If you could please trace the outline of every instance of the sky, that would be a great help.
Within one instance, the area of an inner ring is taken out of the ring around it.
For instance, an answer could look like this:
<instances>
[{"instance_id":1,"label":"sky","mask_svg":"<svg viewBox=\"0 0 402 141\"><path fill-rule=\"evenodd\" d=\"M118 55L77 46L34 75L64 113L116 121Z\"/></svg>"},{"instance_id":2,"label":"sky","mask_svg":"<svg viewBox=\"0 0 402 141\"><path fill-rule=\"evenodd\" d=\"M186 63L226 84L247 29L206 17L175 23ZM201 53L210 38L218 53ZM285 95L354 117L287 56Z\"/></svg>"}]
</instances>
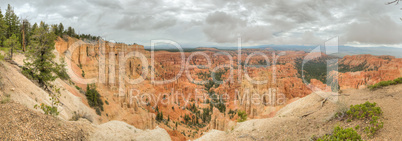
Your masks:
<instances>
[{"instance_id":1,"label":"sky","mask_svg":"<svg viewBox=\"0 0 402 141\"><path fill-rule=\"evenodd\" d=\"M236 46L240 37L243 46L272 45L313 45L322 44L333 37L339 37L339 45L362 46L379 46L402 47L402 5L386 5L390 0L339 0L333 1L311 0L202 0L121 0L117 1L107 0L0 0L0 5L3 15L8 3L14 7L15 13L21 18L28 19L31 23L43 21L49 24L56 24L62 22L65 27L70 26L75 28L76 32L100 36L106 39L130 44L135 42L149 47L151 40L170 40L179 44L183 47L215 47Z\"/></svg>"}]
</instances>

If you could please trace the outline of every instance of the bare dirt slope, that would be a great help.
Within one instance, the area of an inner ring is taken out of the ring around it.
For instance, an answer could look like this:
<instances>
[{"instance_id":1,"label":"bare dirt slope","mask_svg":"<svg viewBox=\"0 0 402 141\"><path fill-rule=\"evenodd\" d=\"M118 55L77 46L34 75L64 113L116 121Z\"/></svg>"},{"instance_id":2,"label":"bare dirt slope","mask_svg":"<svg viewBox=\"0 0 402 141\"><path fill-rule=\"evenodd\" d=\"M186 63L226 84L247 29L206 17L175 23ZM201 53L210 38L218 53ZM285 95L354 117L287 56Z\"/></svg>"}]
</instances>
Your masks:
<instances>
[{"instance_id":1,"label":"bare dirt slope","mask_svg":"<svg viewBox=\"0 0 402 141\"><path fill-rule=\"evenodd\" d=\"M87 140L100 141L105 140L112 141L110 140L129 141L133 140L162 141L171 141L169 134L163 129L158 127L153 130L142 130L121 121L112 121L99 125L92 124L88 121L83 119L76 121L65 121L58 118L47 115L34 111L19 103L11 101L0 103L0 140ZM2 101L6 97L1 96L0 100Z\"/></svg>"},{"instance_id":2,"label":"bare dirt slope","mask_svg":"<svg viewBox=\"0 0 402 141\"><path fill-rule=\"evenodd\" d=\"M34 111L27 108L23 105L13 102L8 103L0 104L0 140L89 140L89 134L94 128L82 122L73 122L63 121L51 116L48 116Z\"/></svg>"},{"instance_id":3,"label":"bare dirt slope","mask_svg":"<svg viewBox=\"0 0 402 141\"><path fill-rule=\"evenodd\" d=\"M94 133L91 135L90 140L95 140L93 141L102 140L106 140L110 141L114 140L118 141L123 140L129 140L150 141L169 141L171 140L169 134L164 129L157 127L153 130L144 130L138 129L133 126L121 121L112 121L105 123L98 126Z\"/></svg>"},{"instance_id":4,"label":"bare dirt slope","mask_svg":"<svg viewBox=\"0 0 402 141\"><path fill-rule=\"evenodd\" d=\"M34 105L42 103L49 105L51 104L49 94L27 78L21 73L21 69L17 66L1 60L0 65L0 75L3 79L0 80L3 84L3 92L10 95L13 100L22 104L33 110L38 110L34 109ZM90 115L94 118L93 122L97 123L98 121L96 120L97 116L94 110L87 106L86 101L85 95L80 93L77 89L69 85L64 81L60 79L56 79L53 83L58 88L60 88L61 97L60 98L61 105L57 107L60 112L59 118L66 120L70 120L74 112L82 112ZM14 57L16 64L23 65L22 59L24 58L22 54L16 54Z\"/></svg>"},{"instance_id":5,"label":"bare dirt slope","mask_svg":"<svg viewBox=\"0 0 402 141\"><path fill-rule=\"evenodd\" d=\"M58 108L60 114L57 118L49 115L44 115L42 110L34 108L34 105L42 103L50 105L49 94L22 75L19 67L4 61L0 61L0 80L1 84L0 91L0 140L153 140L171 140L166 130L159 128L151 130L141 130L123 122L112 121L99 125L97 121L98 116L95 114L94 110L87 105L85 97L73 87L58 78L54 83L57 87L61 88L61 95L60 100L62 104ZM92 123L82 118L77 121L69 121L75 111L80 113L84 113L94 121ZM16 60L17 64L22 63ZM20 58L17 54L16 59Z\"/></svg>"},{"instance_id":6,"label":"bare dirt slope","mask_svg":"<svg viewBox=\"0 0 402 141\"><path fill-rule=\"evenodd\" d=\"M400 120L402 117L402 85L396 85L373 91L366 89L359 90L353 89L345 90L338 98L340 99L336 102L332 102L328 100L323 104L324 98L314 93L298 100L286 106L278 112L274 118L250 120L239 124L231 130L225 131L212 130L197 140L310 140L313 135L317 136L321 136L331 132L334 126L339 125L345 127L353 127L358 124L363 124L362 121L353 121L350 123L333 119L335 113L342 110L346 109L351 105L360 104L367 101L372 102L376 102L378 106L382 108L383 112L383 115L381 119L384 123L384 128L380 129L374 138L367 138L360 129L358 133L362 134L363 139L368 140L402 140L402 137L400 133L402 130L402 124Z\"/></svg>"}]
</instances>

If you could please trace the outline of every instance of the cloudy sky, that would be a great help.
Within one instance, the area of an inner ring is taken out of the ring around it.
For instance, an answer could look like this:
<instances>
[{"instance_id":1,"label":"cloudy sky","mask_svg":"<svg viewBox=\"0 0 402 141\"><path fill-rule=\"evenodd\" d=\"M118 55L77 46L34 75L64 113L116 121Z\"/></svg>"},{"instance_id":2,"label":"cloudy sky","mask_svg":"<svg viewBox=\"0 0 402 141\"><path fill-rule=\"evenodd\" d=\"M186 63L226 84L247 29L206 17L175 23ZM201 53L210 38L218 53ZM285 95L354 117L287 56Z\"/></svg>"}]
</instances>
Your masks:
<instances>
[{"instance_id":1,"label":"cloudy sky","mask_svg":"<svg viewBox=\"0 0 402 141\"><path fill-rule=\"evenodd\" d=\"M62 23L66 26L72 26L80 33L99 35L109 40L128 43L136 43L149 46L151 40L168 39L176 42L185 47L214 46L236 46L238 37L241 37L244 46L276 44L281 45L316 45L334 37L339 37L341 45L366 46L391 46L402 47L402 9L402 5L386 5L385 3L393 0L341 0L337 1L307 0L204 0L122 0L118 1L104 0L0 0L0 6L3 13L9 3L13 6L18 16L36 22L44 21L51 24Z\"/></svg>"}]
</instances>

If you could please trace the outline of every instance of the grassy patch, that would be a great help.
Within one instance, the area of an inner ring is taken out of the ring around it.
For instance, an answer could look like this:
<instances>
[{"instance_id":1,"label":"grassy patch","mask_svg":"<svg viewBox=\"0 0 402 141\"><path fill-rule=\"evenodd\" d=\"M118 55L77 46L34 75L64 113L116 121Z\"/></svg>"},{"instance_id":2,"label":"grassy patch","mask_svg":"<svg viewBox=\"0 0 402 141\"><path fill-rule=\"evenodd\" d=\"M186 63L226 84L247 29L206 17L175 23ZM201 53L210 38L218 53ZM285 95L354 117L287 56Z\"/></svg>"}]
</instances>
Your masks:
<instances>
[{"instance_id":1,"label":"grassy patch","mask_svg":"<svg viewBox=\"0 0 402 141\"><path fill-rule=\"evenodd\" d=\"M317 139L317 141L340 140L354 140L352 141L360 140L358 141L362 140L360 135L357 132L357 131L352 128L347 128L345 129L339 126L336 126L333 131L332 134L323 136L323 137Z\"/></svg>"},{"instance_id":2,"label":"grassy patch","mask_svg":"<svg viewBox=\"0 0 402 141\"><path fill-rule=\"evenodd\" d=\"M343 64L343 63L342 61L339 65L339 72L345 73L346 72L352 72L363 71L367 69L369 67L366 67L367 63L366 61L356 66L350 67L352 66ZM378 70L376 67L374 70Z\"/></svg>"},{"instance_id":3,"label":"grassy patch","mask_svg":"<svg viewBox=\"0 0 402 141\"><path fill-rule=\"evenodd\" d=\"M368 87L370 90L374 90L380 88L391 85L402 84L402 77L398 77L400 78L397 78L393 80L386 81L382 81L373 85L368 86Z\"/></svg>"},{"instance_id":4,"label":"grassy patch","mask_svg":"<svg viewBox=\"0 0 402 141\"><path fill-rule=\"evenodd\" d=\"M4 95L1 100L0 103L2 104L9 103L11 100L10 94L4 94Z\"/></svg>"},{"instance_id":5,"label":"grassy patch","mask_svg":"<svg viewBox=\"0 0 402 141\"><path fill-rule=\"evenodd\" d=\"M366 103L355 105L351 105L349 110L348 110L344 113L337 113L336 115L342 119L340 120L344 119L348 122L351 122L355 120L361 120L366 121L364 122L369 124L365 127L364 126L364 131L367 135L369 137L373 137L376 133L376 132L382 128L383 128L383 123L379 119L383 112L382 112L381 108L377 106L378 105L374 102L375 103L366 102ZM356 130L360 129L360 124L355 127ZM338 116L340 115L345 115L343 116Z\"/></svg>"},{"instance_id":6,"label":"grassy patch","mask_svg":"<svg viewBox=\"0 0 402 141\"><path fill-rule=\"evenodd\" d=\"M374 135L379 129L383 128L383 122L379 121L379 118L382 114L383 113L380 107L376 106L376 103L375 103L365 102L367 103L356 105L351 105L350 110L346 112L349 117L348 121L349 120L352 120L357 119L369 121L370 126L365 127L364 131L365 131L368 136L370 137L374 136Z\"/></svg>"},{"instance_id":7,"label":"grassy patch","mask_svg":"<svg viewBox=\"0 0 402 141\"><path fill-rule=\"evenodd\" d=\"M0 53L0 62L2 59L3 61L5 57Z\"/></svg>"},{"instance_id":8,"label":"grassy patch","mask_svg":"<svg viewBox=\"0 0 402 141\"><path fill-rule=\"evenodd\" d=\"M239 122L243 122L247 120L247 115L245 111L243 111L239 110L238 113L238 117L237 121Z\"/></svg>"}]
</instances>

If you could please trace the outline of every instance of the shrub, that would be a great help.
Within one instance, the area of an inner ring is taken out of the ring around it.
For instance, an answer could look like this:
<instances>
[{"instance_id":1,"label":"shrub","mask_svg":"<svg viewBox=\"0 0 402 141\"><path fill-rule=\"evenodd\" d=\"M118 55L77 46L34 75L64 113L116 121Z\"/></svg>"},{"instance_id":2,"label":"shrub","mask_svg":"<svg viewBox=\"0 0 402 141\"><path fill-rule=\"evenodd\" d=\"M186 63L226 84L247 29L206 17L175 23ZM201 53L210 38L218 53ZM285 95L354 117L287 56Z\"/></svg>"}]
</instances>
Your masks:
<instances>
[{"instance_id":1,"label":"shrub","mask_svg":"<svg viewBox=\"0 0 402 141\"><path fill-rule=\"evenodd\" d=\"M96 114L100 116L101 116L101 112L99 108L96 108Z\"/></svg>"},{"instance_id":2,"label":"shrub","mask_svg":"<svg viewBox=\"0 0 402 141\"><path fill-rule=\"evenodd\" d=\"M87 90L85 94L87 98L88 102L88 104L92 107L102 107L103 105L103 103L101 99L99 98L101 97L99 93L96 89L96 86L94 85L87 85Z\"/></svg>"},{"instance_id":3,"label":"shrub","mask_svg":"<svg viewBox=\"0 0 402 141\"><path fill-rule=\"evenodd\" d=\"M38 106L39 105L34 105L34 108L39 108L43 110L46 115L50 115L55 116L59 115L59 113L56 106L50 106L43 103L42 103Z\"/></svg>"},{"instance_id":4,"label":"shrub","mask_svg":"<svg viewBox=\"0 0 402 141\"><path fill-rule=\"evenodd\" d=\"M350 121L354 119L367 120L369 121L370 126L366 127L364 130L369 137L372 137L379 129L383 128L383 122L380 122L379 120L379 116L381 116L383 112L382 111L380 107L376 106L376 105L375 101L374 103L366 102L367 103L356 105L351 105L349 110L346 113L349 118L348 121Z\"/></svg>"},{"instance_id":5,"label":"shrub","mask_svg":"<svg viewBox=\"0 0 402 141\"><path fill-rule=\"evenodd\" d=\"M74 111L73 114L72 119L71 117L70 121L76 121L80 119L81 118L82 118L86 119L92 123L93 121L92 117L88 114L83 112L78 112Z\"/></svg>"},{"instance_id":6,"label":"shrub","mask_svg":"<svg viewBox=\"0 0 402 141\"><path fill-rule=\"evenodd\" d=\"M344 103L342 103L338 101L336 104L337 104L336 114L334 116L331 120L334 119L343 119L346 114L346 113L349 109L349 107Z\"/></svg>"},{"instance_id":7,"label":"shrub","mask_svg":"<svg viewBox=\"0 0 402 141\"><path fill-rule=\"evenodd\" d=\"M103 111L103 103L101 99L101 97L99 93L96 89L96 86L94 84L90 84L88 85L87 86L87 90L85 94L88 101L89 106L96 109L97 114L100 115L101 115L100 112Z\"/></svg>"},{"instance_id":8,"label":"shrub","mask_svg":"<svg viewBox=\"0 0 402 141\"><path fill-rule=\"evenodd\" d=\"M56 69L58 69L54 72L59 76L59 78L63 80L67 80L70 79L69 75L67 73L66 67L65 63L66 64L64 60L64 58L62 58L61 61L61 63L56 65Z\"/></svg>"},{"instance_id":9,"label":"shrub","mask_svg":"<svg viewBox=\"0 0 402 141\"><path fill-rule=\"evenodd\" d=\"M336 126L334 129L333 133L330 135L326 135L322 137L317 139L317 141L337 140L354 140L352 141L360 140L358 141L362 140L360 135L352 128L348 128L344 129L342 127Z\"/></svg>"},{"instance_id":10,"label":"shrub","mask_svg":"<svg viewBox=\"0 0 402 141\"><path fill-rule=\"evenodd\" d=\"M2 98L0 103L3 104L8 103L12 100L11 99L9 94L5 94Z\"/></svg>"},{"instance_id":11,"label":"shrub","mask_svg":"<svg viewBox=\"0 0 402 141\"><path fill-rule=\"evenodd\" d=\"M77 86L74 87L81 93L84 94L86 93L84 90Z\"/></svg>"},{"instance_id":12,"label":"shrub","mask_svg":"<svg viewBox=\"0 0 402 141\"><path fill-rule=\"evenodd\" d=\"M402 77L400 77L394 80L396 83L402 83Z\"/></svg>"},{"instance_id":13,"label":"shrub","mask_svg":"<svg viewBox=\"0 0 402 141\"><path fill-rule=\"evenodd\" d=\"M105 102L108 106L109 104L109 103L106 99Z\"/></svg>"},{"instance_id":14,"label":"shrub","mask_svg":"<svg viewBox=\"0 0 402 141\"><path fill-rule=\"evenodd\" d=\"M158 122L162 121L163 119L163 113L162 112L158 112L155 118Z\"/></svg>"},{"instance_id":15,"label":"shrub","mask_svg":"<svg viewBox=\"0 0 402 141\"><path fill-rule=\"evenodd\" d=\"M2 59L3 61L5 57L0 53L0 62Z\"/></svg>"},{"instance_id":16,"label":"shrub","mask_svg":"<svg viewBox=\"0 0 402 141\"><path fill-rule=\"evenodd\" d=\"M369 89L372 90L379 88L380 88L391 85L402 84L402 77L398 77L400 78L397 78L393 80L386 81L382 81L373 85L368 86Z\"/></svg>"},{"instance_id":17,"label":"shrub","mask_svg":"<svg viewBox=\"0 0 402 141\"><path fill-rule=\"evenodd\" d=\"M49 94L51 98L50 97L51 104L50 106L46 104L42 103L39 105L34 105L35 110L36 109L39 108L43 110L46 115L50 115L55 116L55 117L59 115L59 111L58 111L57 107L60 103L59 98L61 94L60 93L60 88L58 88L54 87L54 92L56 93L49 93Z\"/></svg>"},{"instance_id":18,"label":"shrub","mask_svg":"<svg viewBox=\"0 0 402 141\"><path fill-rule=\"evenodd\" d=\"M243 111L239 110L238 113L238 117L237 121L239 122L243 122L247 120L247 115L245 111Z\"/></svg>"},{"instance_id":19,"label":"shrub","mask_svg":"<svg viewBox=\"0 0 402 141\"><path fill-rule=\"evenodd\" d=\"M367 103L356 105L351 105L349 110L346 112L348 116L349 116L353 119L371 119L375 116L379 116L382 115L382 111L380 107L377 107L375 101L374 103L366 102Z\"/></svg>"}]
</instances>

